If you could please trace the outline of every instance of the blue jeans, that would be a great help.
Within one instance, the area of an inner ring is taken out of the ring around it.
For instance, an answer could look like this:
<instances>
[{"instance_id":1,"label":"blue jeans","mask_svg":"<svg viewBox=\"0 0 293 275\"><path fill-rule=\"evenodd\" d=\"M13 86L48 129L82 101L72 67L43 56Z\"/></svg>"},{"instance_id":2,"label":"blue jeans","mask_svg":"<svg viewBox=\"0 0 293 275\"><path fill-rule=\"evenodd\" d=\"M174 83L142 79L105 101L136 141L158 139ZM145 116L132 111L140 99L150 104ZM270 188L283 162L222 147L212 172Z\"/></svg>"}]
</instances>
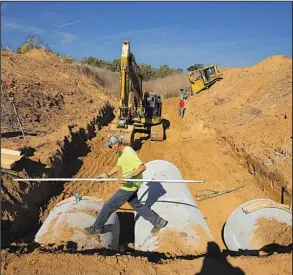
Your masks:
<instances>
[{"instance_id":1,"label":"blue jeans","mask_svg":"<svg viewBox=\"0 0 293 275\"><path fill-rule=\"evenodd\" d=\"M127 191L120 188L110 199L106 201L101 210L95 222L94 221L94 226L100 228L104 226L111 214L121 207L127 201L131 206L140 216L149 221L152 225L156 225L161 220L160 216L146 205L142 204L138 201L137 192L139 190L133 191Z\"/></svg>"},{"instance_id":2,"label":"blue jeans","mask_svg":"<svg viewBox=\"0 0 293 275\"><path fill-rule=\"evenodd\" d=\"M184 108L179 108L179 115L182 119L184 115Z\"/></svg>"}]
</instances>

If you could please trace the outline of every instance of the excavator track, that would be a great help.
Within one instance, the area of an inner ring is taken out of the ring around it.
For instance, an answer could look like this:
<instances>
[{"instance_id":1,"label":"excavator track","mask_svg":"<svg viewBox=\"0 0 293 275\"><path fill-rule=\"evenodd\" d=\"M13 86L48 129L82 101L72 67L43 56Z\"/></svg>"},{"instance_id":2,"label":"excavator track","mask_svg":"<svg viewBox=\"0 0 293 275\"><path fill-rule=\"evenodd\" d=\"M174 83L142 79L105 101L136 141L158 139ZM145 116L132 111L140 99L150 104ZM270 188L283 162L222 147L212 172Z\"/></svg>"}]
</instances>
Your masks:
<instances>
[{"instance_id":1,"label":"excavator track","mask_svg":"<svg viewBox=\"0 0 293 275\"><path fill-rule=\"evenodd\" d=\"M164 128L162 124L157 125L151 126L150 140L153 141L163 141L165 138Z\"/></svg>"},{"instance_id":2,"label":"excavator track","mask_svg":"<svg viewBox=\"0 0 293 275\"><path fill-rule=\"evenodd\" d=\"M126 145L131 145L133 141L134 133L134 126L129 124L127 129L121 128L119 128L115 125L117 124L111 124L107 136L107 140L110 136L114 135L118 135L123 137L123 144Z\"/></svg>"}]
</instances>

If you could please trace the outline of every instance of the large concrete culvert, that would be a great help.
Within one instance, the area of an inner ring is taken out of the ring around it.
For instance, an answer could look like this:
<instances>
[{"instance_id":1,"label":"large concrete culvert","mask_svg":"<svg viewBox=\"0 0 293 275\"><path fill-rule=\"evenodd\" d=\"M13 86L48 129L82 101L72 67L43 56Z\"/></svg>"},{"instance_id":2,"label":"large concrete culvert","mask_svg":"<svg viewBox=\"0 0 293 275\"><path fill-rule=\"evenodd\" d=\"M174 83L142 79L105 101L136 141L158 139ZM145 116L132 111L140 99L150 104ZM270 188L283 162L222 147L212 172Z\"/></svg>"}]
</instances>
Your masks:
<instances>
[{"instance_id":1,"label":"large concrete culvert","mask_svg":"<svg viewBox=\"0 0 293 275\"><path fill-rule=\"evenodd\" d=\"M206 252L208 242L212 242L214 239L207 225L186 184L184 183L164 183L159 180L182 180L183 178L178 168L170 162L161 160L154 160L146 164L147 169L143 174L143 179L158 179L158 182L147 183L143 183L138 192L138 198L149 206L163 218L168 220L168 225L157 233L151 234L152 224L141 217L136 213L135 218L135 249L143 251L153 251L178 254L194 254Z\"/></svg>"},{"instance_id":2,"label":"large concrete culvert","mask_svg":"<svg viewBox=\"0 0 293 275\"><path fill-rule=\"evenodd\" d=\"M103 205L103 201L94 197L84 196L80 200L76 200L75 197L71 197L60 202L52 209L45 221L35 236L35 242L45 245L54 244L62 244L70 242L73 247L77 250L82 250L103 248L118 249L120 226L117 214L113 213L108 220L105 226L106 230L105 234L86 235L83 229L93 224Z\"/></svg>"},{"instance_id":3,"label":"large concrete culvert","mask_svg":"<svg viewBox=\"0 0 293 275\"><path fill-rule=\"evenodd\" d=\"M266 250L279 251L286 250L287 245L292 245L292 211L284 205L275 202L275 201L268 199L256 199L247 202L239 206L232 212L224 226L223 231L223 236L224 242L227 248L232 251L245 251L248 253L254 253L259 250Z\"/></svg>"}]
</instances>

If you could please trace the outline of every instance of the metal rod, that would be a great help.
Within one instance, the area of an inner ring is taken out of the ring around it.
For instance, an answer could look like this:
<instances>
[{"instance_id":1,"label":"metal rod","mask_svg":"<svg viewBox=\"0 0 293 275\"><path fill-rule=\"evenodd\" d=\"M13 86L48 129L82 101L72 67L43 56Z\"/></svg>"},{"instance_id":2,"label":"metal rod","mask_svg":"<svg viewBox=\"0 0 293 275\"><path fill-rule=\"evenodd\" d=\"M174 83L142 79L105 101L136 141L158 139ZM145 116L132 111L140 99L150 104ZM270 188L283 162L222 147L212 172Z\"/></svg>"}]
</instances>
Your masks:
<instances>
[{"instance_id":1,"label":"metal rod","mask_svg":"<svg viewBox=\"0 0 293 275\"><path fill-rule=\"evenodd\" d=\"M21 122L19 118L17 110L15 106L14 102L12 102L13 107L18 121L20 128L24 139L25 141L25 137Z\"/></svg>"},{"instance_id":2,"label":"metal rod","mask_svg":"<svg viewBox=\"0 0 293 275\"><path fill-rule=\"evenodd\" d=\"M50 181L92 181L101 182L112 181L135 182L160 182L179 183L204 183L204 181L202 180L174 180L154 179L128 179L108 178L42 178L38 179L34 178L35 179L30 179L16 178L18 179L14 179L14 181L40 181L38 182L45 181L43 182Z\"/></svg>"}]
</instances>

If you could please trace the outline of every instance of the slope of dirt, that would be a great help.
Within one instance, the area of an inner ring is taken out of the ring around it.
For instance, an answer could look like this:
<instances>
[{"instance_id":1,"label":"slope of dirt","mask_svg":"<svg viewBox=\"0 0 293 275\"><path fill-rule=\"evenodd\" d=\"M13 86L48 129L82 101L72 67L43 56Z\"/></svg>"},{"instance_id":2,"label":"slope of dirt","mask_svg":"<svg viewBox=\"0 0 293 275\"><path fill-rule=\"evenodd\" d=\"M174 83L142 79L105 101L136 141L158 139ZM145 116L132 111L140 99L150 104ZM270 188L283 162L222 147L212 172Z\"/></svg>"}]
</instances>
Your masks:
<instances>
[{"instance_id":1,"label":"slope of dirt","mask_svg":"<svg viewBox=\"0 0 293 275\"><path fill-rule=\"evenodd\" d=\"M16 149L22 150L28 157L19 162L13 169L20 172L19 177L46 177L71 176L81 164L77 159L77 155L83 155L89 152L85 141L95 135L95 129L99 130L105 123L111 120L111 113L113 109L108 98L94 82L77 72L70 66L62 63L56 55L45 51L33 50L24 55L6 52L1 52L1 148ZM29 182L13 182L13 176L6 174L1 174L2 186L1 190L2 202L1 218L2 222L2 236L4 240L9 242L10 237L33 223L33 227L38 226L39 207L50 197L58 184L55 182L49 183ZM9 93L14 93L15 102L23 125L26 139L22 139L12 104L9 98ZM70 162L75 163L75 168L68 168Z\"/></svg>"},{"instance_id":2,"label":"slope of dirt","mask_svg":"<svg viewBox=\"0 0 293 275\"><path fill-rule=\"evenodd\" d=\"M204 122L203 126L215 129L225 142L230 144L236 155L240 155L245 158L251 173L258 179L260 187L267 190L273 194L275 199L280 199L280 187L284 185L291 193L292 165L292 59L281 56L272 56L249 68L239 69L224 69L224 79L191 99L187 109L185 121L190 124L196 119Z\"/></svg>"},{"instance_id":3,"label":"slope of dirt","mask_svg":"<svg viewBox=\"0 0 293 275\"><path fill-rule=\"evenodd\" d=\"M94 82L77 72L69 65L63 64L61 60L54 54L40 50L33 50L24 55L7 52L1 52L1 101L2 105L1 112L1 137L2 147L6 147L12 149L16 149L27 146L28 147L37 148L33 159L39 160L43 163L55 152L58 147L57 140L61 141L64 136L68 134L68 125L75 127L86 127L89 122L94 119L99 112L101 108L108 99ZM20 140L19 137L11 138L19 129L17 120L14 114L13 106L9 100L9 92L13 92L15 99L15 103L19 111L20 118L26 135L26 141Z\"/></svg>"}]
</instances>

